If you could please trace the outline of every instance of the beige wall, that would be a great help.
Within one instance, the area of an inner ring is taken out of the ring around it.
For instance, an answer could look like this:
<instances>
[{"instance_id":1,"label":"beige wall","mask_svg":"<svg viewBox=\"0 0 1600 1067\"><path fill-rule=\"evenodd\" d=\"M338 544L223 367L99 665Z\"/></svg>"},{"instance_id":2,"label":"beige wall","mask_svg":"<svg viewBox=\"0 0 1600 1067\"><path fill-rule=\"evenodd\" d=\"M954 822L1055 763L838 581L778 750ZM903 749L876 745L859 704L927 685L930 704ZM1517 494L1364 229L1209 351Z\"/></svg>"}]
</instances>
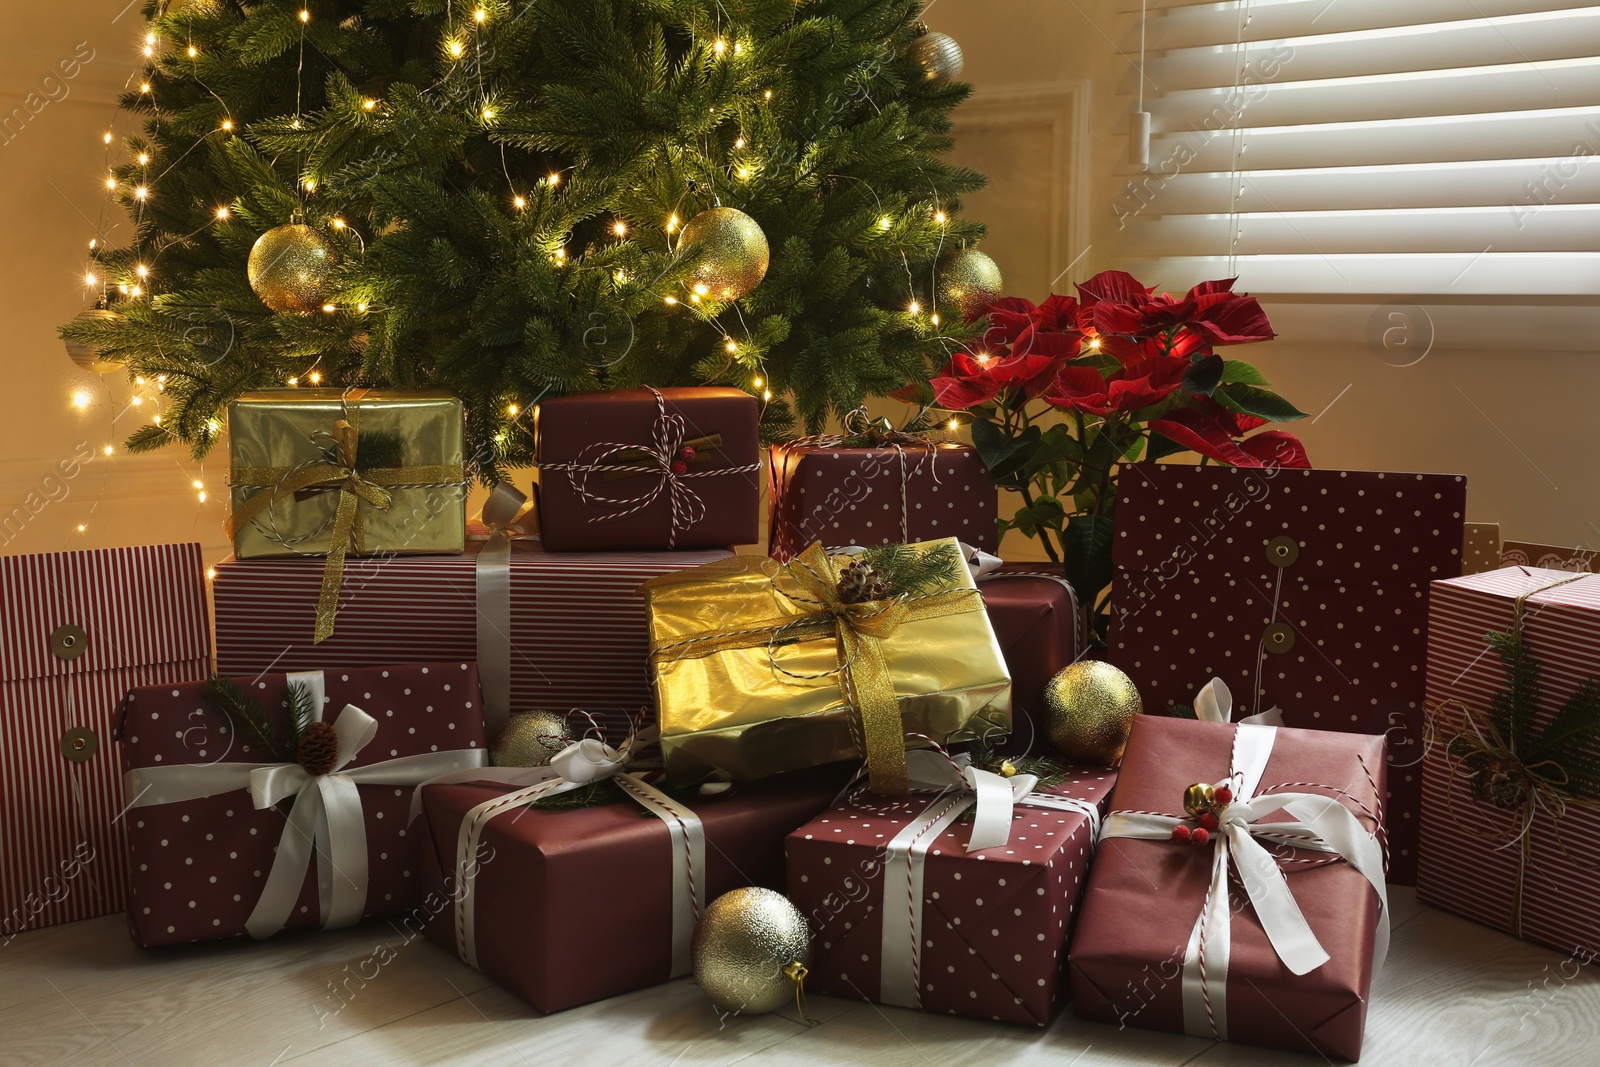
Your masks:
<instances>
[{"instance_id":1,"label":"beige wall","mask_svg":"<svg viewBox=\"0 0 1600 1067\"><path fill-rule=\"evenodd\" d=\"M113 116L115 95L136 67L143 24L127 0L74 0L70 3L14 5L0 49L0 116L61 89L40 81L86 40L96 56L0 149L0 201L7 209L0 274L6 386L0 409L0 550L8 553L199 538L213 561L226 553L221 533L224 465L215 458L203 466L174 449L143 457L99 454L142 422L148 407L128 408L132 389L118 377L77 371L53 331L81 308L83 253L104 206L102 136ZM1371 307L1288 316L1269 306L1284 337L1248 353L1301 408L1324 414L1302 430L1317 465L1466 472L1471 484L1470 518L1501 521L1508 536L1564 544L1600 544L1600 471L1590 411L1600 372L1586 320L1553 312L1497 314L1440 332L1440 342L1422 363L1403 368L1388 365L1361 340ZM938 0L927 19L962 42L977 94L962 114L958 160L990 173L992 188L972 198L968 211L992 227L986 247L1002 265L1010 291L1040 299L1063 271L1058 288L1117 262L1116 221L1109 207L1120 187L1126 105L1113 91L1130 69L1112 42L1124 35L1115 0ZM1517 343L1487 348L1485 322ZM79 389L92 396L83 412L70 404ZM1180 289L1199 279L1146 279ZM96 453L88 464L72 466L81 449ZM208 502L200 505L194 480L207 486Z\"/></svg>"}]
</instances>

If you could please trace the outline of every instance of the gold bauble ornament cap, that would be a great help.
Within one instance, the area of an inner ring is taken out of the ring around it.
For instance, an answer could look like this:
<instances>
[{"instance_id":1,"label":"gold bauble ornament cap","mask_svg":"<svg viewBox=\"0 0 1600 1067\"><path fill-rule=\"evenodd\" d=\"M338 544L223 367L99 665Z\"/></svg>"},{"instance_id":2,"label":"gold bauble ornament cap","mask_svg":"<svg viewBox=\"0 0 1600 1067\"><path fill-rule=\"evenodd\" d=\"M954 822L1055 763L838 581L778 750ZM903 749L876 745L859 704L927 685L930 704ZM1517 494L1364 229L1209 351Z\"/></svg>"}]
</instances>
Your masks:
<instances>
[{"instance_id":1,"label":"gold bauble ornament cap","mask_svg":"<svg viewBox=\"0 0 1600 1067\"><path fill-rule=\"evenodd\" d=\"M801 1000L803 979L810 961L809 932L804 916L783 894L765 888L752 887L733 890L717 898L706 909L695 928L691 944L692 966L697 981L710 1000L725 1011L753 1014L765 1013Z\"/></svg>"},{"instance_id":2,"label":"gold bauble ornament cap","mask_svg":"<svg viewBox=\"0 0 1600 1067\"><path fill-rule=\"evenodd\" d=\"M69 356L79 368L100 373L106 373L120 369L126 364L121 360L100 361L98 350L90 343L67 338L65 345ZM116 312L102 306L82 311L74 319L74 323L93 322L117 322L123 317Z\"/></svg>"},{"instance_id":3,"label":"gold bauble ornament cap","mask_svg":"<svg viewBox=\"0 0 1600 1067\"><path fill-rule=\"evenodd\" d=\"M999 268L993 259L977 249L969 248L957 251L946 258L939 268L937 296L940 303L957 307L965 320L972 321L985 314L993 303L1003 295L1003 279Z\"/></svg>"},{"instance_id":4,"label":"gold bauble ornament cap","mask_svg":"<svg viewBox=\"0 0 1600 1067\"><path fill-rule=\"evenodd\" d=\"M1136 688L1127 675L1108 663L1085 660L1069 665L1050 680L1044 692L1048 736L1058 751L1071 762L1113 765L1121 758L1135 717L1143 708Z\"/></svg>"},{"instance_id":5,"label":"gold bauble ornament cap","mask_svg":"<svg viewBox=\"0 0 1600 1067\"><path fill-rule=\"evenodd\" d=\"M767 239L759 224L749 215L735 208L715 207L697 214L684 225L678 247L680 255L693 250L699 258L689 282L693 295L703 298L723 302L736 300L754 290L764 278L770 262L770 251Z\"/></svg>"},{"instance_id":6,"label":"gold bauble ornament cap","mask_svg":"<svg viewBox=\"0 0 1600 1067\"><path fill-rule=\"evenodd\" d=\"M507 724L490 744L490 765L506 767L535 767L548 765L553 757L575 741L569 730L565 716L546 711L527 711L512 714Z\"/></svg>"},{"instance_id":7,"label":"gold bauble ornament cap","mask_svg":"<svg viewBox=\"0 0 1600 1067\"><path fill-rule=\"evenodd\" d=\"M278 313L308 314L321 310L333 259L332 249L326 240L311 227L300 223L289 223L269 230L256 241L248 257L247 271L250 284L262 302Z\"/></svg>"}]
</instances>

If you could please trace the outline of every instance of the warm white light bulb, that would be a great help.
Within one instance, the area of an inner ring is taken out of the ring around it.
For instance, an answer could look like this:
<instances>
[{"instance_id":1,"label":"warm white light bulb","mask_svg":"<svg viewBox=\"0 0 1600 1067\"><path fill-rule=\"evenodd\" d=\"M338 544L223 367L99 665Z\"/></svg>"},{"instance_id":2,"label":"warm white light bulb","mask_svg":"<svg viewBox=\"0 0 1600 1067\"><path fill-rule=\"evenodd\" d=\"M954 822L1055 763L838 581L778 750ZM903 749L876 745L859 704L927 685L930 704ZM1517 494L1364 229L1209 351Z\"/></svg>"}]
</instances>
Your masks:
<instances>
[{"instance_id":1,"label":"warm white light bulb","mask_svg":"<svg viewBox=\"0 0 1600 1067\"><path fill-rule=\"evenodd\" d=\"M312 385L316 385L320 383L322 379L320 372L316 371L312 371L308 376Z\"/></svg>"},{"instance_id":2,"label":"warm white light bulb","mask_svg":"<svg viewBox=\"0 0 1600 1067\"><path fill-rule=\"evenodd\" d=\"M299 377L291 377L286 380L286 386L294 387L298 385Z\"/></svg>"},{"instance_id":3,"label":"warm white light bulb","mask_svg":"<svg viewBox=\"0 0 1600 1067\"><path fill-rule=\"evenodd\" d=\"M460 58L464 53L464 46L463 42L455 38L451 38L446 43L447 52L454 58Z\"/></svg>"},{"instance_id":4,"label":"warm white light bulb","mask_svg":"<svg viewBox=\"0 0 1600 1067\"><path fill-rule=\"evenodd\" d=\"M951 431L957 430L959 426L959 422L957 418L952 417L947 424L947 428Z\"/></svg>"},{"instance_id":5,"label":"warm white light bulb","mask_svg":"<svg viewBox=\"0 0 1600 1067\"><path fill-rule=\"evenodd\" d=\"M763 401L770 401L772 398L772 394L770 390L763 390L762 397Z\"/></svg>"},{"instance_id":6,"label":"warm white light bulb","mask_svg":"<svg viewBox=\"0 0 1600 1067\"><path fill-rule=\"evenodd\" d=\"M341 218L335 218L331 220L332 226L336 229L342 229L346 228L346 222Z\"/></svg>"},{"instance_id":7,"label":"warm white light bulb","mask_svg":"<svg viewBox=\"0 0 1600 1067\"><path fill-rule=\"evenodd\" d=\"M224 120L221 124L221 128L224 132L233 130L233 122L230 120Z\"/></svg>"},{"instance_id":8,"label":"warm white light bulb","mask_svg":"<svg viewBox=\"0 0 1600 1067\"><path fill-rule=\"evenodd\" d=\"M520 195L516 195L513 199L514 208L521 210L526 206L526 199Z\"/></svg>"},{"instance_id":9,"label":"warm white light bulb","mask_svg":"<svg viewBox=\"0 0 1600 1067\"><path fill-rule=\"evenodd\" d=\"M142 264L136 265L136 274L142 279L147 278L149 272L147 267Z\"/></svg>"},{"instance_id":10,"label":"warm white light bulb","mask_svg":"<svg viewBox=\"0 0 1600 1067\"><path fill-rule=\"evenodd\" d=\"M753 388L762 388L764 384L763 379L759 376L752 379L752 384Z\"/></svg>"},{"instance_id":11,"label":"warm white light bulb","mask_svg":"<svg viewBox=\"0 0 1600 1067\"><path fill-rule=\"evenodd\" d=\"M737 171L738 177L741 179L748 179L750 175L750 170L745 167L740 167Z\"/></svg>"},{"instance_id":12,"label":"warm white light bulb","mask_svg":"<svg viewBox=\"0 0 1600 1067\"><path fill-rule=\"evenodd\" d=\"M879 219L878 224L880 230L887 231L892 227L892 220L889 216L884 216Z\"/></svg>"},{"instance_id":13,"label":"warm white light bulb","mask_svg":"<svg viewBox=\"0 0 1600 1067\"><path fill-rule=\"evenodd\" d=\"M141 93L149 93L151 89L150 83L146 82L142 83L140 89Z\"/></svg>"},{"instance_id":14,"label":"warm white light bulb","mask_svg":"<svg viewBox=\"0 0 1600 1067\"><path fill-rule=\"evenodd\" d=\"M113 454L115 448L110 444L106 444L103 448L103 455L109 456ZM155 421L159 422L159 416Z\"/></svg>"},{"instance_id":15,"label":"warm white light bulb","mask_svg":"<svg viewBox=\"0 0 1600 1067\"><path fill-rule=\"evenodd\" d=\"M308 23L311 17L310 12L303 8L299 13L299 18L302 23Z\"/></svg>"},{"instance_id":16,"label":"warm white light bulb","mask_svg":"<svg viewBox=\"0 0 1600 1067\"><path fill-rule=\"evenodd\" d=\"M326 313L332 314L337 311L337 306L332 303L327 303L323 305L322 310Z\"/></svg>"},{"instance_id":17,"label":"warm white light bulb","mask_svg":"<svg viewBox=\"0 0 1600 1067\"><path fill-rule=\"evenodd\" d=\"M725 344L725 348L730 354L738 352L738 345L736 341L732 339L728 339Z\"/></svg>"},{"instance_id":18,"label":"warm white light bulb","mask_svg":"<svg viewBox=\"0 0 1600 1067\"><path fill-rule=\"evenodd\" d=\"M669 295L664 298L664 303L670 306L678 304L678 300L674 297Z\"/></svg>"},{"instance_id":19,"label":"warm white light bulb","mask_svg":"<svg viewBox=\"0 0 1600 1067\"><path fill-rule=\"evenodd\" d=\"M192 59L198 57L198 50L195 46L191 45L187 48L187 56Z\"/></svg>"},{"instance_id":20,"label":"warm white light bulb","mask_svg":"<svg viewBox=\"0 0 1600 1067\"><path fill-rule=\"evenodd\" d=\"M92 287L97 284L97 277L92 273L88 273L85 277L86 284Z\"/></svg>"},{"instance_id":21,"label":"warm white light bulb","mask_svg":"<svg viewBox=\"0 0 1600 1067\"><path fill-rule=\"evenodd\" d=\"M717 38L713 44L713 49L714 53L720 56L725 52L727 45L723 39Z\"/></svg>"},{"instance_id":22,"label":"warm white light bulb","mask_svg":"<svg viewBox=\"0 0 1600 1067\"><path fill-rule=\"evenodd\" d=\"M710 291L708 286L704 283L696 283L693 287L694 292L699 295L707 295Z\"/></svg>"},{"instance_id":23,"label":"warm white light bulb","mask_svg":"<svg viewBox=\"0 0 1600 1067\"><path fill-rule=\"evenodd\" d=\"M619 220L614 223L612 230L618 237L625 236L627 230L626 222Z\"/></svg>"},{"instance_id":24,"label":"warm white light bulb","mask_svg":"<svg viewBox=\"0 0 1600 1067\"><path fill-rule=\"evenodd\" d=\"M495 111L490 107L485 107L482 112L482 117L485 122L490 122L494 120L495 116Z\"/></svg>"},{"instance_id":25,"label":"warm white light bulb","mask_svg":"<svg viewBox=\"0 0 1600 1067\"><path fill-rule=\"evenodd\" d=\"M555 172L548 175L547 182L552 187L559 185L562 176L557 172Z\"/></svg>"},{"instance_id":26,"label":"warm white light bulb","mask_svg":"<svg viewBox=\"0 0 1600 1067\"><path fill-rule=\"evenodd\" d=\"M375 109L377 105L377 100L369 98L364 100L362 106L364 110L371 111Z\"/></svg>"},{"instance_id":27,"label":"warm white light bulb","mask_svg":"<svg viewBox=\"0 0 1600 1067\"><path fill-rule=\"evenodd\" d=\"M670 234L674 232L678 228L680 221L677 215L673 214L669 218L666 225L666 232Z\"/></svg>"},{"instance_id":28,"label":"warm white light bulb","mask_svg":"<svg viewBox=\"0 0 1600 1067\"><path fill-rule=\"evenodd\" d=\"M476 22L481 24L485 22L487 18L487 14L486 10L480 7L474 11L474 18Z\"/></svg>"},{"instance_id":29,"label":"warm white light bulb","mask_svg":"<svg viewBox=\"0 0 1600 1067\"><path fill-rule=\"evenodd\" d=\"M114 177L108 177L106 184L107 190L115 190L117 186L117 183Z\"/></svg>"},{"instance_id":30,"label":"warm white light bulb","mask_svg":"<svg viewBox=\"0 0 1600 1067\"><path fill-rule=\"evenodd\" d=\"M134 189L134 194L136 198L142 201L147 197L148 191L146 187L142 186L139 186Z\"/></svg>"},{"instance_id":31,"label":"warm white light bulb","mask_svg":"<svg viewBox=\"0 0 1600 1067\"><path fill-rule=\"evenodd\" d=\"M909 305L909 313L913 315L919 314L920 310L920 305L916 300L912 300Z\"/></svg>"},{"instance_id":32,"label":"warm white light bulb","mask_svg":"<svg viewBox=\"0 0 1600 1067\"><path fill-rule=\"evenodd\" d=\"M112 133L108 132L103 135L104 143L108 145L112 143L113 137Z\"/></svg>"},{"instance_id":33,"label":"warm white light bulb","mask_svg":"<svg viewBox=\"0 0 1600 1067\"><path fill-rule=\"evenodd\" d=\"M520 410L519 406L514 403L508 405L507 412L510 417L514 418L519 414Z\"/></svg>"},{"instance_id":34,"label":"warm white light bulb","mask_svg":"<svg viewBox=\"0 0 1600 1067\"><path fill-rule=\"evenodd\" d=\"M743 137L739 137L735 142L734 148L739 149L744 149L746 142Z\"/></svg>"},{"instance_id":35,"label":"warm white light bulb","mask_svg":"<svg viewBox=\"0 0 1600 1067\"><path fill-rule=\"evenodd\" d=\"M930 320L932 324L937 326L940 321L940 316L936 313L930 314Z\"/></svg>"},{"instance_id":36,"label":"warm white light bulb","mask_svg":"<svg viewBox=\"0 0 1600 1067\"><path fill-rule=\"evenodd\" d=\"M944 211L939 210L935 212L933 217L935 222L942 224L946 222L947 217Z\"/></svg>"},{"instance_id":37,"label":"warm white light bulb","mask_svg":"<svg viewBox=\"0 0 1600 1067\"><path fill-rule=\"evenodd\" d=\"M72 397L72 405L76 408L80 410L86 409L92 401L91 395L86 390L77 390Z\"/></svg>"},{"instance_id":38,"label":"warm white light bulb","mask_svg":"<svg viewBox=\"0 0 1600 1067\"><path fill-rule=\"evenodd\" d=\"M86 524L79 524L76 529L79 533L85 532L87 528Z\"/></svg>"},{"instance_id":39,"label":"warm white light bulb","mask_svg":"<svg viewBox=\"0 0 1600 1067\"><path fill-rule=\"evenodd\" d=\"M773 95L772 90L768 89L764 91L764 99L770 101Z\"/></svg>"},{"instance_id":40,"label":"warm white light bulb","mask_svg":"<svg viewBox=\"0 0 1600 1067\"><path fill-rule=\"evenodd\" d=\"M149 155L146 153L140 153L137 158L140 165L143 166L147 166L149 162Z\"/></svg>"},{"instance_id":41,"label":"warm white light bulb","mask_svg":"<svg viewBox=\"0 0 1600 1067\"><path fill-rule=\"evenodd\" d=\"M129 295L135 298L142 296L143 291L141 286L136 285L129 291ZM135 398L136 403L139 398Z\"/></svg>"}]
</instances>

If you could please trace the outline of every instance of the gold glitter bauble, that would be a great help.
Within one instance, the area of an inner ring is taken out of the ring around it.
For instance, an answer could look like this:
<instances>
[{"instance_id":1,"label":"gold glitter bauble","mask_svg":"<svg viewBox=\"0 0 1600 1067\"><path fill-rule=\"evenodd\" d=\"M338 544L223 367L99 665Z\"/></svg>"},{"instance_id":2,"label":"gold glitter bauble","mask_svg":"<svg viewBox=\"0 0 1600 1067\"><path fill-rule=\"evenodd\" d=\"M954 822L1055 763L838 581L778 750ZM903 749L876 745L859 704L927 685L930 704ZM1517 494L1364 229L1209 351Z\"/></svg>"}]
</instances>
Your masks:
<instances>
[{"instance_id":1,"label":"gold glitter bauble","mask_svg":"<svg viewBox=\"0 0 1600 1067\"><path fill-rule=\"evenodd\" d=\"M1063 756L1073 762L1109 765L1121 759L1134 719L1142 710L1140 695L1130 678L1111 664L1085 660L1072 664L1057 674L1047 685L1044 692L1048 734L1052 743Z\"/></svg>"},{"instance_id":2,"label":"gold glitter bauble","mask_svg":"<svg viewBox=\"0 0 1600 1067\"><path fill-rule=\"evenodd\" d=\"M508 723L494 739L490 747L490 765L509 767L532 767L549 765L552 757L577 740L569 733L565 716L545 711L513 712Z\"/></svg>"},{"instance_id":3,"label":"gold glitter bauble","mask_svg":"<svg viewBox=\"0 0 1600 1067\"><path fill-rule=\"evenodd\" d=\"M701 297L724 302L738 299L754 290L764 278L771 257L768 242L759 224L747 214L734 208L717 207L701 212L683 226L679 246L680 254L693 250L700 256L690 280L691 292Z\"/></svg>"},{"instance_id":4,"label":"gold glitter bauble","mask_svg":"<svg viewBox=\"0 0 1600 1067\"><path fill-rule=\"evenodd\" d=\"M264 304L276 312L308 314L322 309L328 276L333 260L331 247L313 228L302 224L295 223L277 226L263 234L252 247L247 266L249 282Z\"/></svg>"},{"instance_id":5,"label":"gold glitter bauble","mask_svg":"<svg viewBox=\"0 0 1600 1067\"><path fill-rule=\"evenodd\" d=\"M805 966L809 964L809 933L804 916L784 895L768 889L751 887L733 890L715 899L705 911L694 929L691 952L694 974L701 988L717 1006L727 1011L756 1014L772 1011L796 1000L796 975L803 978Z\"/></svg>"},{"instance_id":6,"label":"gold glitter bauble","mask_svg":"<svg viewBox=\"0 0 1600 1067\"><path fill-rule=\"evenodd\" d=\"M69 339L65 343L68 354L74 363L82 369L102 373L107 373L125 366L122 360L100 361L97 348L87 342ZM118 313L104 308L95 308L82 311L74 319L75 323L100 321L107 322L119 321L121 317Z\"/></svg>"},{"instance_id":7,"label":"gold glitter bauble","mask_svg":"<svg viewBox=\"0 0 1600 1067\"><path fill-rule=\"evenodd\" d=\"M951 36L938 32L928 32L916 38L907 49L907 58L923 67L929 81L949 81L958 78L964 69L964 56L958 43Z\"/></svg>"},{"instance_id":8,"label":"gold glitter bauble","mask_svg":"<svg viewBox=\"0 0 1600 1067\"><path fill-rule=\"evenodd\" d=\"M992 258L980 251L969 248L954 253L940 265L937 292L939 303L957 306L965 320L971 321L986 313L991 305L1003 295L1003 281L999 267Z\"/></svg>"}]
</instances>

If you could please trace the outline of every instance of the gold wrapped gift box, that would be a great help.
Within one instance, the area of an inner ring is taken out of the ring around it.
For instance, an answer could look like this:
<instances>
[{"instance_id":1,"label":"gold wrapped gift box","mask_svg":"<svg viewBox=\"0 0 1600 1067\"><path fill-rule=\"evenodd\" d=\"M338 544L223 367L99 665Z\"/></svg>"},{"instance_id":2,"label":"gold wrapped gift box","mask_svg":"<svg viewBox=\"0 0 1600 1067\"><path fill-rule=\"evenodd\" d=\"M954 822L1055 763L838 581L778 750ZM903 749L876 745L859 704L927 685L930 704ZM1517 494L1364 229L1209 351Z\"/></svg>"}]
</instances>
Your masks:
<instances>
[{"instance_id":1,"label":"gold wrapped gift box","mask_svg":"<svg viewBox=\"0 0 1600 1067\"><path fill-rule=\"evenodd\" d=\"M713 776L744 780L851 758L867 758L875 792L903 792L906 734L920 734L934 741L1010 730L1010 678L981 598L965 566L947 587L925 594L857 604L840 603L837 587L839 568L849 557L830 558L815 544L788 564L749 554L653 580L645 585L663 757L670 777L681 781ZM924 552L954 540L916 544Z\"/></svg>"},{"instance_id":2,"label":"gold wrapped gift box","mask_svg":"<svg viewBox=\"0 0 1600 1067\"><path fill-rule=\"evenodd\" d=\"M346 555L459 553L464 550L466 486L462 404L455 396L439 391L283 389L246 393L229 406L229 448L232 507L229 529L237 559L326 555L328 560L316 632L318 642L331 634Z\"/></svg>"}]
</instances>

